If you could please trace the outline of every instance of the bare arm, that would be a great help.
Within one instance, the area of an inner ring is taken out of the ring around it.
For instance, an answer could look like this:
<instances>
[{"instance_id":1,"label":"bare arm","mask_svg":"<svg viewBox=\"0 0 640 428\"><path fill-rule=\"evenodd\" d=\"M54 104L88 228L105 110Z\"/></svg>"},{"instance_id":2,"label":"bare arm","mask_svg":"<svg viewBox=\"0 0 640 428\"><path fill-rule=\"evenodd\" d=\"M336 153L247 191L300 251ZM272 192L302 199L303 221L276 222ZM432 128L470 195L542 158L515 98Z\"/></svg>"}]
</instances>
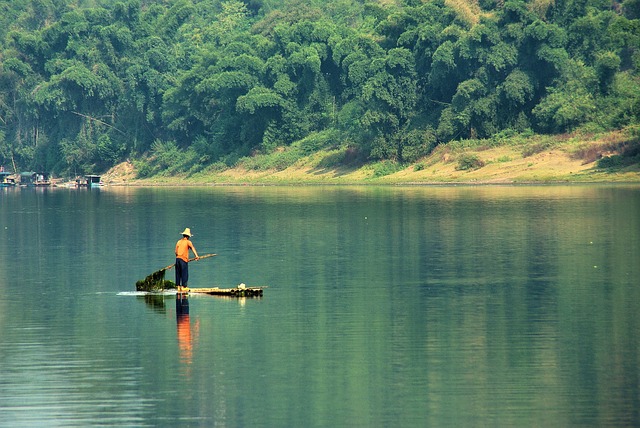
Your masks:
<instances>
[{"instance_id":1,"label":"bare arm","mask_svg":"<svg viewBox=\"0 0 640 428\"><path fill-rule=\"evenodd\" d=\"M191 244L191 248L195 256L196 260L200 259L199 258L199 257L194 245L190 242Z\"/></svg>"}]
</instances>

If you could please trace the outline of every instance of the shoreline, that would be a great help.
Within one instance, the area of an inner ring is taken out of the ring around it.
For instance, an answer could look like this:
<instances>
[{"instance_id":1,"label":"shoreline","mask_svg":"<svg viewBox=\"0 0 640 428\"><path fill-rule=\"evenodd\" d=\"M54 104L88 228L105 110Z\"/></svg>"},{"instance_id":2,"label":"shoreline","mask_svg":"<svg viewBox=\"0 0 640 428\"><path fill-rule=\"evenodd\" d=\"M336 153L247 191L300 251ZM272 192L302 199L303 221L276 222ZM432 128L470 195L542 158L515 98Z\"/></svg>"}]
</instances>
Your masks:
<instances>
[{"instance_id":1,"label":"shoreline","mask_svg":"<svg viewBox=\"0 0 640 428\"><path fill-rule=\"evenodd\" d=\"M103 181L106 186L128 187L194 187L237 186L417 186L453 186L460 185L473 186L579 184L640 184L640 169L637 164L623 170L607 171L595 168L595 163L582 165L566 173L561 173L544 165L532 164L523 169L518 169L511 163L506 162L492 168L488 166L473 171L457 171L449 167L437 173L437 164L430 170L412 171L413 165L395 173L379 177L374 177L370 165L337 174L329 172L322 174L310 173L306 167L291 167L281 171L247 171L241 168L235 168L214 174L203 173L192 176L160 176L141 179L136 177L133 170L123 175L111 170L103 176ZM575 162L570 162L570 166L575 166Z\"/></svg>"},{"instance_id":2,"label":"shoreline","mask_svg":"<svg viewBox=\"0 0 640 428\"><path fill-rule=\"evenodd\" d=\"M336 151L321 151L300 159L286 168L269 170L249 169L241 165L218 171L208 167L196 173L144 178L138 178L134 162L124 162L112 168L101 177L105 185L146 187L157 186L299 185L409 185L413 186L462 185L564 184L575 183L640 183L640 163L609 169L598 168L598 161L606 157L620 155L626 148L640 144L624 132L617 131L598 136L575 135L570 138L566 136L548 140L532 139L523 144L509 143L486 145L482 142L437 146L430 155L410 164L400 165L391 161L381 161L358 165L327 164L329 159L336 157Z\"/></svg>"},{"instance_id":3,"label":"shoreline","mask_svg":"<svg viewBox=\"0 0 640 428\"><path fill-rule=\"evenodd\" d=\"M614 184L629 185L636 184L640 185L640 174L634 174L619 175L614 179L584 179L576 180L568 179L546 180L522 180L504 181L482 180L460 181L375 181L371 180L351 181L290 180L290 181L264 179L259 181L196 181L175 177L161 180L147 179L135 179L124 181L114 181L106 183L102 187L246 187L304 186L313 187L325 186L330 187L363 186L418 187L422 186L429 187L462 186L510 186L581 185ZM62 183L59 187L65 187Z\"/></svg>"},{"instance_id":4,"label":"shoreline","mask_svg":"<svg viewBox=\"0 0 640 428\"><path fill-rule=\"evenodd\" d=\"M596 185L600 184L613 185L640 185L640 174L628 173L611 179L605 179L599 178L574 180L576 179L565 178L538 180L511 180L497 181L493 180L421 181L368 180L358 181L333 181L311 180L302 179L296 180L261 179L260 181L249 180L219 181L194 181L189 179L174 177L160 180L148 179L135 179L124 181L113 181L107 182L101 187L232 187L275 187L280 186L285 187L290 186L313 187L328 186L326 187L369 186L409 187L432 187L465 186L469 187L480 186L542 186L565 185Z\"/></svg>"}]
</instances>

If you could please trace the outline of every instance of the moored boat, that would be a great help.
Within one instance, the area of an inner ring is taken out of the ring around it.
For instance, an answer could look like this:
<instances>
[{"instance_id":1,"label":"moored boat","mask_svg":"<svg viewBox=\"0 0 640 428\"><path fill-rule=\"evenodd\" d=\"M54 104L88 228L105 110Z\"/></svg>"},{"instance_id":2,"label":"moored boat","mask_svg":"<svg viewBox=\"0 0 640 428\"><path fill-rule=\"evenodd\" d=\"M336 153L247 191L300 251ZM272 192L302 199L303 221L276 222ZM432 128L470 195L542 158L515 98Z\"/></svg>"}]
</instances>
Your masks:
<instances>
[{"instance_id":1,"label":"moored boat","mask_svg":"<svg viewBox=\"0 0 640 428\"><path fill-rule=\"evenodd\" d=\"M16 183L15 178L12 177L13 174L5 171L1 171L0 174L0 187L15 187Z\"/></svg>"},{"instance_id":2,"label":"moored boat","mask_svg":"<svg viewBox=\"0 0 640 428\"><path fill-rule=\"evenodd\" d=\"M29 172L24 172L20 173L20 186L39 187L50 186L51 182L50 177L48 173L40 172L35 172L31 171Z\"/></svg>"},{"instance_id":3,"label":"moored boat","mask_svg":"<svg viewBox=\"0 0 640 428\"><path fill-rule=\"evenodd\" d=\"M87 175L83 177L76 179L76 187L82 187L93 188L102 187L103 183L100 175Z\"/></svg>"}]
</instances>

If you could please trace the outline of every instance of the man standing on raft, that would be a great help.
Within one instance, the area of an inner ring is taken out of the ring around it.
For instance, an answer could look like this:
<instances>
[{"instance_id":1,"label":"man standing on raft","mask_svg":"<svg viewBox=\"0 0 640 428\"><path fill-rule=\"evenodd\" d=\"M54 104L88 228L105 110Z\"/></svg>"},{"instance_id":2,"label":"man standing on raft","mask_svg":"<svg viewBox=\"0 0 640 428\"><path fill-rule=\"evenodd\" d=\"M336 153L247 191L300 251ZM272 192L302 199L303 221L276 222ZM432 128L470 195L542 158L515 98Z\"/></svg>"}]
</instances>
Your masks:
<instances>
[{"instance_id":1,"label":"man standing on raft","mask_svg":"<svg viewBox=\"0 0 640 428\"><path fill-rule=\"evenodd\" d=\"M175 248L176 259L175 268L175 273L177 290L178 292L185 291L189 291L188 286L188 274L189 248L194 254L197 261L199 258L198 254L190 239L193 236L190 231L190 228L184 228L186 229L182 232L183 238L178 241Z\"/></svg>"}]
</instances>

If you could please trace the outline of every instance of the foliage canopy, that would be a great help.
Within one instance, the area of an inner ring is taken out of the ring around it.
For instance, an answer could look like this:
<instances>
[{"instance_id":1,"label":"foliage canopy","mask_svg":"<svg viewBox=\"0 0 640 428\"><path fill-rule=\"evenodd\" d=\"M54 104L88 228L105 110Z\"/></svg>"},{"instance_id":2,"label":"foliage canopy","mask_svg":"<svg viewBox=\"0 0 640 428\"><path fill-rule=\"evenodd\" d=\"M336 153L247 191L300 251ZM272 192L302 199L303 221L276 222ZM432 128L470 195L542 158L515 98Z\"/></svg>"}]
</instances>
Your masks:
<instances>
[{"instance_id":1,"label":"foliage canopy","mask_svg":"<svg viewBox=\"0 0 640 428\"><path fill-rule=\"evenodd\" d=\"M309 141L322 141L319 147L347 145L370 160L414 161L429 153L436 145L467 138L487 138L505 132L565 133L583 126L604 130L620 128L640 122L640 20L637 0L568 2L511 0L474 2L459 0L321 0L119 0L0 0L0 164L63 174L78 174L105 169L126 158L147 159L144 175L187 172L284 147L315 147Z\"/></svg>"}]
</instances>

